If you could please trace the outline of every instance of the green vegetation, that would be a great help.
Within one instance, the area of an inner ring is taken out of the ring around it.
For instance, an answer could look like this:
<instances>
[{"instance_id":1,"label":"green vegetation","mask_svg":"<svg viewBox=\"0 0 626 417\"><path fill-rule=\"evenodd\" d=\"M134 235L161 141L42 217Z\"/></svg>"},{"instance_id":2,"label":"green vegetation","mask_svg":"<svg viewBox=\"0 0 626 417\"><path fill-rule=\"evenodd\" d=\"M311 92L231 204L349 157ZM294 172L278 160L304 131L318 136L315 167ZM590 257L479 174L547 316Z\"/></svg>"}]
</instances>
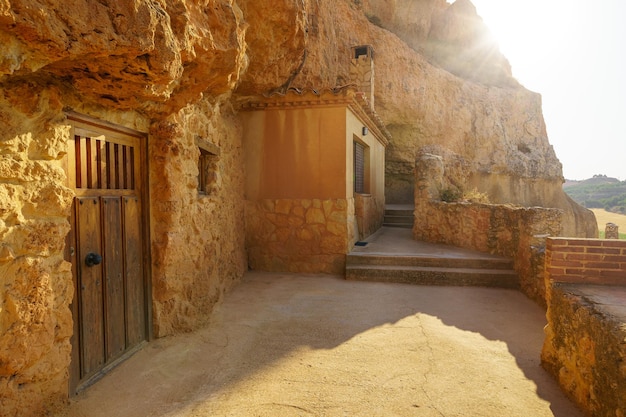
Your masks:
<instances>
[{"instance_id":1,"label":"green vegetation","mask_svg":"<svg viewBox=\"0 0 626 417\"><path fill-rule=\"evenodd\" d=\"M454 187L447 187L449 188L442 189L440 192L440 197L442 201L449 203L454 202L458 202L461 198L463 194L458 188Z\"/></svg>"},{"instance_id":2,"label":"green vegetation","mask_svg":"<svg viewBox=\"0 0 626 417\"><path fill-rule=\"evenodd\" d=\"M620 181L617 179L608 177L604 175L594 175L593 178L582 181L567 181L564 185L564 191L574 200L586 208L602 208L608 211L616 213L626 214L626 181Z\"/></svg>"},{"instance_id":3,"label":"green vegetation","mask_svg":"<svg viewBox=\"0 0 626 417\"><path fill-rule=\"evenodd\" d=\"M600 239L604 239L605 237L605 231L601 230L599 230L599 237ZM626 233L619 233L619 239L622 240L622 239L626 240Z\"/></svg>"}]
</instances>

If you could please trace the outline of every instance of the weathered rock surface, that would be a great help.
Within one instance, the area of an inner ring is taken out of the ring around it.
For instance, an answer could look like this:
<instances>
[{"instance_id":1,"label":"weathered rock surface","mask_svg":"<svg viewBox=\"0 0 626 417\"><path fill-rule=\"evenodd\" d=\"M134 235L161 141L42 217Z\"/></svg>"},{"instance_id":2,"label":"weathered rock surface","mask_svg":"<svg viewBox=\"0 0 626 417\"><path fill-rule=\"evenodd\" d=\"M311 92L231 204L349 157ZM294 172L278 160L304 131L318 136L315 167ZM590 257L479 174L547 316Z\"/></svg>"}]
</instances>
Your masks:
<instances>
[{"instance_id":1,"label":"weathered rock surface","mask_svg":"<svg viewBox=\"0 0 626 417\"><path fill-rule=\"evenodd\" d=\"M412 49L419 52L436 65L462 78L490 85L506 87L521 87L512 76L510 64L500 52L495 40L476 12L474 5L468 0L459 0L450 5L444 0L413 1L409 0L381 1L363 0L363 10L371 22L392 32L400 38Z\"/></svg>"},{"instance_id":2,"label":"weathered rock surface","mask_svg":"<svg viewBox=\"0 0 626 417\"><path fill-rule=\"evenodd\" d=\"M41 415L67 395L67 372L70 356L72 277L64 243L74 192L66 186L65 159L71 129L63 111L69 109L149 134L153 314L155 334L159 336L192 329L207 321L212 307L245 270L243 168L239 119L231 104L231 95L246 96L278 91L289 86L318 88L349 84L349 56L352 45L371 44L375 50L377 109L395 138L387 152L387 202L413 200L415 153L425 148L438 151L447 169L447 181L464 180L457 185L489 192L492 201L563 208L565 233L580 233L581 228L592 228L588 214L566 199L561 190L561 167L547 139L538 95L522 88L512 79L505 59L491 45L481 46L485 31L467 0L451 6L442 0L339 0L292 1L258 0L153 1L105 0L5 0L0 3L0 238L0 408L6 415ZM213 194L197 197L197 136L221 149Z\"/></svg>"},{"instance_id":3,"label":"weathered rock surface","mask_svg":"<svg viewBox=\"0 0 626 417\"><path fill-rule=\"evenodd\" d=\"M375 85L376 107L394 138L387 149L386 193L387 203L409 203L413 200L415 159L417 153L434 148L452 164L464 166L456 185L466 190L477 189L488 194L492 202L561 208L565 212L563 234L573 236L595 236L596 225L593 215L570 200L562 190L562 168L548 139L542 114L540 95L525 89L513 78L507 61L499 52L472 4L464 0L451 5L442 0L388 2L371 0L360 2L333 2L332 7L319 2L306 2L306 22L296 13L276 26L257 22L272 34L252 28L248 31L247 38L263 35L263 39L279 38L280 43L267 47L267 54L256 52L257 45L249 44L250 67L256 69L243 75L241 93L261 92L290 86L318 88L349 83L348 54L352 45L371 44L375 51ZM285 56L291 58L281 68L273 56ZM300 53L288 52L289 45L301 48ZM262 2L249 2L259 8L263 10Z\"/></svg>"},{"instance_id":4,"label":"weathered rock surface","mask_svg":"<svg viewBox=\"0 0 626 417\"><path fill-rule=\"evenodd\" d=\"M72 333L72 317L68 307L72 299L73 290L69 263L64 260L63 252L66 235L69 231L69 209L73 196L70 190L63 186L65 176L61 160L65 153L62 139L65 132L62 128L43 129L37 122L38 118L46 119L58 109L55 94L18 88L16 95L4 90L0 98L0 118L4 121L0 136L0 287L3 288L0 299L0 407L5 415L12 416L39 410L42 400L53 404L65 398L63 387L67 386L67 367L70 355L69 339Z\"/></svg>"},{"instance_id":5,"label":"weathered rock surface","mask_svg":"<svg viewBox=\"0 0 626 417\"><path fill-rule=\"evenodd\" d=\"M547 317L546 338L542 352L542 364L552 375L566 393L587 415L601 417L626 416L626 335L626 309L623 303L626 298L626 288L622 285L593 285L562 283L554 283L549 287L550 299Z\"/></svg>"},{"instance_id":6,"label":"weathered rock surface","mask_svg":"<svg viewBox=\"0 0 626 417\"><path fill-rule=\"evenodd\" d=\"M201 5L183 0L162 2L142 1L116 1L92 2L87 0L57 1L52 0L28 1L6 1L0 9L1 38L4 52L0 64L0 74L3 80L37 75L53 79L79 93L85 98L110 108L139 110L169 113L182 107L189 101L199 99L202 93L213 95L229 92L234 88L245 65L244 42L245 26L241 9L231 0L210 0Z\"/></svg>"},{"instance_id":7,"label":"weathered rock surface","mask_svg":"<svg viewBox=\"0 0 626 417\"><path fill-rule=\"evenodd\" d=\"M152 161L151 178L153 236L153 307L155 336L162 336L195 329L208 320L212 308L229 288L240 279L247 266L244 250L244 219L243 194L244 172L240 130L232 113L218 104L202 102L188 107L164 120L152 125L150 132L152 139L149 152ZM217 159L216 178L210 193L198 195L198 168L196 164L199 152L194 138L201 133L221 150Z\"/></svg>"},{"instance_id":8,"label":"weathered rock surface","mask_svg":"<svg viewBox=\"0 0 626 417\"><path fill-rule=\"evenodd\" d=\"M4 75L51 74L72 85L75 90L110 107L158 112L174 111L204 93L214 95L233 90L238 85L239 94L258 94L290 85L317 88L349 83L348 52L354 44L371 43L376 51L376 102L395 139L388 150L388 202L411 202L415 151L434 143L462 158L472 176L466 187L486 190L495 202L561 207L571 215L591 219L589 213L583 213L559 191L562 179L560 164L548 140L541 112L540 96L521 88L512 77L506 59L500 54L470 2L465 0L449 5L443 0L385 2L373 0L361 2L341 1L328 8L323 2L281 3L262 1L212 1L203 8L178 1L158 6L139 3L135 10L121 2L95 6L79 1L56 8L45 20L38 13L47 4L29 8L30 2L12 2L2 13L8 48L0 69ZM569 225L565 232L582 233ZM97 22L95 30L84 22Z\"/></svg>"},{"instance_id":9,"label":"weathered rock surface","mask_svg":"<svg viewBox=\"0 0 626 417\"><path fill-rule=\"evenodd\" d=\"M545 274L548 324L545 328L545 338L541 357L543 366L559 383L564 392L589 416L626 416L626 240L592 239L548 238L545 251Z\"/></svg>"},{"instance_id":10,"label":"weathered rock surface","mask_svg":"<svg viewBox=\"0 0 626 417\"><path fill-rule=\"evenodd\" d=\"M412 180L416 154L425 150L443 156L449 169L454 185L464 190L477 189L488 194L491 202L560 208L565 211L562 234L574 236L595 236L595 220L591 214L571 201L562 191L562 168L549 142L541 110L541 96L523 88L512 78L509 65L490 39L487 30L469 2L461 0L448 8L443 1L413 2L396 2L396 9L388 2L370 2L364 7L370 18L397 34L405 43L393 44L393 38L384 36L374 43L377 53L377 109L387 122L394 139L387 151L387 197L390 202L412 202L414 184Z\"/></svg>"},{"instance_id":11,"label":"weathered rock surface","mask_svg":"<svg viewBox=\"0 0 626 417\"><path fill-rule=\"evenodd\" d=\"M210 1L201 5L184 1L154 2L49 2L13 1L0 4L0 39L3 44L0 71L0 267L0 414L10 416L42 416L67 398L70 343L73 327L70 305L73 293L72 276L65 245L74 191L66 186L65 158L71 129L63 111L68 108L105 121L149 133L149 166L152 224L152 303L154 334L160 336L196 328L207 320L215 303L242 275L246 265L243 237L243 173L240 128L227 98L246 66L244 37L246 25L240 8L232 1ZM195 138L200 137L222 151L216 163L218 172L211 194L200 197L197 191L199 150Z\"/></svg>"}]
</instances>

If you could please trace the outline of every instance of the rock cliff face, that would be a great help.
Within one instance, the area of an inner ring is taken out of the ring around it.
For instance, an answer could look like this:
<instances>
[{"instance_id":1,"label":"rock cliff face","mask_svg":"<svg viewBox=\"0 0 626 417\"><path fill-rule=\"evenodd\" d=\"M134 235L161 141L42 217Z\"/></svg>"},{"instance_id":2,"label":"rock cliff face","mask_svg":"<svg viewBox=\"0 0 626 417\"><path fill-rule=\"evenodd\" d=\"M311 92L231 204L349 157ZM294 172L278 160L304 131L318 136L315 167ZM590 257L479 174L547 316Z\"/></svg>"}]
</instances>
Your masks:
<instances>
[{"instance_id":1,"label":"rock cliff face","mask_svg":"<svg viewBox=\"0 0 626 417\"><path fill-rule=\"evenodd\" d=\"M549 143L541 113L541 97L522 88L511 76L508 64L491 42L484 43L486 31L470 2L461 0L450 6L443 0L99 0L5 0L0 2L0 242L0 408L8 415L39 415L66 396L72 322L69 306L73 298L72 274L65 242L74 192L68 185L66 166L71 127L64 113L68 109L148 134L151 279L153 332L158 336L193 329L208 319L212 307L245 270L243 164L240 121L233 102L249 96L296 87L322 88L348 84L350 47L370 43L375 49L375 104L394 139L387 151L387 202L412 202L415 158L422 150L443 157L448 185L487 192L492 201L560 208L564 210L564 234L583 235L596 228L592 216L567 199L561 190L561 167ZM220 150L213 193L198 198L198 137Z\"/></svg>"},{"instance_id":2,"label":"rock cliff face","mask_svg":"<svg viewBox=\"0 0 626 417\"><path fill-rule=\"evenodd\" d=\"M240 127L229 98L246 66L245 21L241 10L233 1L184 2L122 1L18 1L0 3L0 185L0 414L8 416L41 416L67 399L71 349L70 338L75 335L70 305L74 295L69 246L65 244L74 192L67 184L67 153L71 138L71 123L65 118L67 109L150 135L147 145L151 227L146 268L150 270L152 332L156 337L192 329L204 323L225 291L241 278L246 267L243 228L243 163ZM198 196L198 137L220 150L210 194Z\"/></svg>"},{"instance_id":3,"label":"rock cliff face","mask_svg":"<svg viewBox=\"0 0 626 417\"><path fill-rule=\"evenodd\" d=\"M303 9L286 14L272 13L270 18L251 22L247 34L251 70L244 73L238 94L250 94L292 86L318 88L349 83L348 56L351 45L372 44L375 50L375 81L376 109L388 125L394 139L387 149L386 194L388 203L413 202L415 157L422 151L439 154L447 160L449 185L464 190L477 189L488 194L492 202L560 208L565 211L562 233L573 236L595 236L595 220L592 214L571 201L562 191L562 168L548 139L542 114L540 95L524 89L512 76L508 61L501 54L471 2L462 0L450 5L444 0L408 1L365 0L335 2L331 7L323 1L302 2ZM269 7L261 2L248 2L244 9L260 14ZM260 37L265 40L260 44L249 41ZM287 57L281 65L276 57ZM287 20L276 20L280 15Z\"/></svg>"},{"instance_id":4,"label":"rock cliff face","mask_svg":"<svg viewBox=\"0 0 626 417\"><path fill-rule=\"evenodd\" d=\"M243 39L245 24L241 10L233 1L221 0L196 3L183 1L114 1L92 2L85 0L72 0L65 2L50 0L22 1L5 1L0 11L0 23L2 27L3 56L0 62L0 73L5 81L21 77L53 79L72 89L86 99L110 108L139 110L151 113L167 114L179 109L191 101L198 100L203 92L213 95L229 92L234 88L245 65L245 47Z\"/></svg>"},{"instance_id":5,"label":"rock cliff face","mask_svg":"<svg viewBox=\"0 0 626 417\"><path fill-rule=\"evenodd\" d=\"M6 5L0 20L5 26L2 37L6 50L0 65L5 82L26 78L53 81L109 108L139 110L153 114L168 114L205 95L216 95L233 91L240 95L258 94L290 86L321 88L349 83L348 54L353 44L370 43L376 48L376 107L396 138L388 152L388 201L412 201L412 171L416 151L425 146L436 145L465 163L471 178L466 186L485 189L495 202L553 206L572 211L572 205L560 191L561 167L548 141L542 116L540 95L525 90L512 77L508 63L495 46L470 1L462 0L450 5L443 0L407 1L340 1L331 6L322 1L280 2L257 1L210 1L203 7L182 1L165 3L140 2L132 7L121 2L91 4L79 0L54 8L54 1L39 3L14 1Z\"/></svg>"}]
</instances>

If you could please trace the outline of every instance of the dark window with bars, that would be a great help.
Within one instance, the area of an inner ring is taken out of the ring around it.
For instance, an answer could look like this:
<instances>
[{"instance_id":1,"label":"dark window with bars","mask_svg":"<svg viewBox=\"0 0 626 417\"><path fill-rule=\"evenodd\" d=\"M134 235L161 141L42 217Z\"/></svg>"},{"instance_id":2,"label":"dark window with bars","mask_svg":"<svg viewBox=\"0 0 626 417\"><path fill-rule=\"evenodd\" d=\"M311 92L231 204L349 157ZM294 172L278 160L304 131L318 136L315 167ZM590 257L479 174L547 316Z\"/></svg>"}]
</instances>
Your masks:
<instances>
[{"instance_id":1,"label":"dark window with bars","mask_svg":"<svg viewBox=\"0 0 626 417\"><path fill-rule=\"evenodd\" d=\"M76 188L88 189L122 189L131 190L135 189L135 150L133 146L104 141L104 137L96 138L75 135Z\"/></svg>"},{"instance_id":2,"label":"dark window with bars","mask_svg":"<svg viewBox=\"0 0 626 417\"><path fill-rule=\"evenodd\" d=\"M354 142L354 193L365 193L365 146L358 142Z\"/></svg>"}]
</instances>

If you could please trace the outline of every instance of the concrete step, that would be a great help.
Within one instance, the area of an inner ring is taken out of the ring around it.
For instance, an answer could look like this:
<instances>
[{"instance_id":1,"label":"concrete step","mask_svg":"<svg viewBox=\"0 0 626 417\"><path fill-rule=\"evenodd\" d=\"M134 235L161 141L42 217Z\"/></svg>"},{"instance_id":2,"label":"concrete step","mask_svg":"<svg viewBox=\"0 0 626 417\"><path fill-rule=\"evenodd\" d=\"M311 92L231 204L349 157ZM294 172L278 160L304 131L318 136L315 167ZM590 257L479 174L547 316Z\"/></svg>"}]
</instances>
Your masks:
<instances>
[{"instance_id":1,"label":"concrete step","mask_svg":"<svg viewBox=\"0 0 626 417\"><path fill-rule=\"evenodd\" d=\"M386 208L383 222L383 226L401 228L412 229L414 221L414 216L413 209L398 209Z\"/></svg>"},{"instance_id":2,"label":"concrete step","mask_svg":"<svg viewBox=\"0 0 626 417\"><path fill-rule=\"evenodd\" d=\"M513 270L513 264L512 260L506 258L478 257L443 257L411 255L399 256L401 255L390 255L366 253L353 253L347 255L346 262L346 266L406 266L429 267L452 268L469 268L485 270Z\"/></svg>"},{"instance_id":3,"label":"concrete step","mask_svg":"<svg viewBox=\"0 0 626 417\"><path fill-rule=\"evenodd\" d=\"M391 224L396 223L408 223L412 224L414 219L413 216L407 216L389 215L385 215L384 218L384 222L387 223Z\"/></svg>"},{"instance_id":4,"label":"concrete step","mask_svg":"<svg viewBox=\"0 0 626 417\"><path fill-rule=\"evenodd\" d=\"M472 286L480 286L519 289L519 279L516 273L512 270L483 269L471 268L456 268L389 265L351 265L346 267L346 280L405 283L423 285Z\"/></svg>"},{"instance_id":5,"label":"concrete step","mask_svg":"<svg viewBox=\"0 0 626 417\"><path fill-rule=\"evenodd\" d=\"M413 217L414 215L414 210L410 209L391 209L387 208L386 210L385 208L385 215L396 216L408 216Z\"/></svg>"},{"instance_id":6,"label":"concrete step","mask_svg":"<svg viewBox=\"0 0 626 417\"><path fill-rule=\"evenodd\" d=\"M413 228L413 223L383 223L383 226L388 227L402 228L411 229Z\"/></svg>"},{"instance_id":7,"label":"concrete step","mask_svg":"<svg viewBox=\"0 0 626 417\"><path fill-rule=\"evenodd\" d=\"M513 268L513 261L507 258L465 249L413 240L412 232L395 227L383 227L367 239L365 244L354 248L346 257L346 279L351 280L393 282L429 285L470 286L485 286L505 288L519 288L519 278Z\"/></svg>"}]
</instances>

